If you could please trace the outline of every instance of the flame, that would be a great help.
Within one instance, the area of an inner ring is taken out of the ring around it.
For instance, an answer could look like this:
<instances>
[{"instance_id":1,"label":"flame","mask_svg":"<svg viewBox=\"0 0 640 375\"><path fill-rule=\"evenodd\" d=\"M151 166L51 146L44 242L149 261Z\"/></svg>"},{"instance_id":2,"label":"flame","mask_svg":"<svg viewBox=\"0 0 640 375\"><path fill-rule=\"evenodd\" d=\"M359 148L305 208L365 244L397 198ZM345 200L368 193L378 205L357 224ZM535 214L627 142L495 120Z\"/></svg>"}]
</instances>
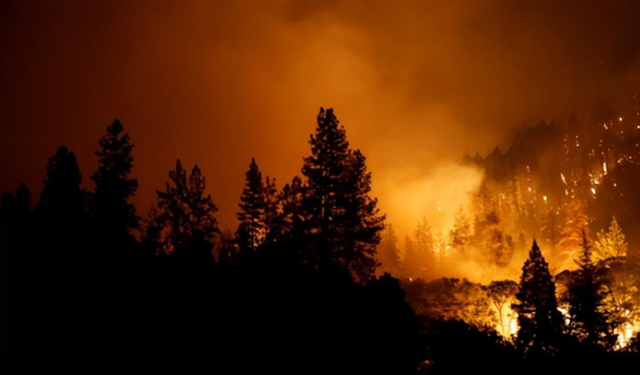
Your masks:
<instances>
[{"instance_id":1,"label":"flame","mask_svg":"<svg viewBox=\"0 0 640 375\"><path fill-rule=\"evenodd\" d=\"M508 305L499 312L495 306L493 308L496 313L498 317L498 322L495 327L496 331L503 337L508 339L517 333L519 328L517 322L517 313Z\"/></svg>"},{"instance_id":2,"label":"flame","mask_svg":"<svg viewBox=\"0 0 640 375\"><path fill-rule=\"evenodd\" d=\"M636 319L636 320L626 322L618 326L614 331L618 336L617 344L618 348L623 348L629 345L636 334L640 332L640 321ZM630 314L630 310L626 310L627 314Z\"/></svg>"}]
</instances>

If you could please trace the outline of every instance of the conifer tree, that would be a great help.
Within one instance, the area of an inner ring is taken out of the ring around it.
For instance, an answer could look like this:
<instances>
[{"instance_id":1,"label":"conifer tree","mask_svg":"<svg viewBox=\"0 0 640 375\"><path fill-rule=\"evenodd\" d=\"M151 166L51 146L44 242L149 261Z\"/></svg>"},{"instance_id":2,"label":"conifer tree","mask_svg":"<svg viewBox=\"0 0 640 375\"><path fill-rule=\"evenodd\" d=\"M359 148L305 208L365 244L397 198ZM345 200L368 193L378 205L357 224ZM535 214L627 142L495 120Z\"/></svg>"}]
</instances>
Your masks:
<instances>
[{"instance_id":1,"label":"conifer tree","mask_svg":"<svg viewBox=\"0 0 640 375\"><path fill-rule=\"evenodd\" d=\"M577 259L580 253L580 246L582 239L582 231L588 227L589 222L588 218L584 212L584 206L581 200L577 197L570 200L570 202L566 205L564 225L560 232L560 238L558 243L559 253L559 267L569 269L575 268L575 264L574 259Z\"/></svg>"},{"instance_id":2,"label":"conifer tree","mask_svg":"<svg viewBox=\"0 0 640 375\"><path fill-rule=\"evenodd\" d=\"M102 241L112 244L133 239L130 230L139 228L139 218L136 214L135 206L129 202L138 188L138 180L129 177L133 164L133 158L131 154L133 146L130 142L128 133L123 133L123 126L117 118L106 130L106 134L99 140L100 150L95 153L99 159L99 167L92 177L96 185L95 193L92 198L92 212Z\"/></svg>"},{"instance_id":3,"label":"conifer tree","mask_svg":"<svg viewBox=\"0 0 640 375\"><path fill-rule=\"evenodd\" d=\"M626 257L628 246L624 234L615 217L614 216L607 232L603 230L597 234L597 241L595 242L593 258L597 261L617 257Z\"/></svg>"},{"instance_id":4,"label":"conifer tree","mask_svg":"<svg viewBox=\"0 0 640 375\"><path fill-rule=\"evenodd\" d=\"M60 221L69 220L75 222L83 219L86 206L86 192L81 186L81 176L79 167L74 153L69 151L67 147L61 146L49 160L46 177L38 206L38 211L45 215L55 219L57 223L61 224Z\"/></svg>"},{"instance_id":5,"label":"conifer tree","mask_svg":"<svg viewBox=\"0 0 640 375\"><path fill-rule=\"evenodd\" d=\"M282 243L290 241L297 236L293 231L301 230L302 216L302 211L301 207L305 190L305 187L300 177L296 176L292 179L292 182L285 185L277 197L278 204L271 230L271 237L273 242L278 242Z\"/></svg>"},{"instance_id":6,"label":"conifer tree","mask_svg":"<svg viewBox=\"0 0 640 375\"><path fill-rule=\"evenodd\" d=\"M345 192L343 198L344 209L343 238L341 248L335 253L338 259L344 259L346 267L358 281L366 281L374 276L375 270L379 265L376 255L377 247L381 239L380 234L384 228L384 215L380 215L377 206L377 198L370 197L371 185L371 173L366 170L365 158L359 150L354 150L350 155L346 172Z\"/></svg>"},{"instance_id":7,"label":"conifer tree","mask_svg":"<svg viewBox=\"0 0 640 375\"><path fill-rule=\"evenodd\" d=\"M490 264L500 267L505 267L510 261L514 251L512 243L509 243L509 238L504 233L501 226L500 219L495 211L491 211L485 218L484 233L484 248L485 254Z\"/></svg>"},{"instance_id":8,"label":"conifer tree","mask_svg":"<svg viewBox=\"0 0 640 375\"><path fill-rule=\"evenodd\" d=\"M265 239L267 228L266 220L267 204L267 196L265 187L260 170L253 157L249 169L246 173L246 182L240 198L240 210L237 214L237 217L240 222L236 236L239 247L241 251L256 251L263 243Z\"/></svg>"},{"instance_id":9,"label":"conifer tree","mask_svg":"<svg viewBox=\"0 0 640 375\"><path fill-rule=\"evenodd\" d=\"M333 264L337 264L348 269L355 281L365 281L373 277L377 262L375 257L376 247L380 240L379 234L383 227L384 216L378 215L377 200L369 196L370 191L371 175L366 169L364 156L358 151L350 150L344 127L340 125L332 109L325 110L321 108L317 121L316 133L310 137L311 156L305 158L302 172L307 180L306 192L302 206L305 232L315 243L315 253L321 268Z\"/></svg>"},{"instance_id":10,"label":"conifer tree","mask_svg":"<svg viewBox=\"0 0 640 375\"><path fill-rule=\"evenodd\" d=\"M511 307L518 313L518 321L519 329L516 343L519 349L525 356L552 355L557 354L561 348L562 341L563 317L559 311L555 291L555 285L549 272L548 265L535 241L524 264L518 292L516 296L519 302Z\"/></svg>"},{"instance_id":11,"label":"conifer tree","mask_svg":"<svg viewBox=\"0 0 640 375\"><path fill-rule=\"evenodd\" d=\"M434 238L429 224L424 214L414 230L414 243L415 250L412 255L414 258L410 260L413 265L417 277L426 278L430 277L429 273L435 269L435 249Z\"/></svg>"},{"instance_id":12,"label":"conifer tree","mask_svg":"<svg viewBox=\"0 0 640 375\"><path fill-rule=\"evenodd\" d=\"M613 348L617 338L611 332L611 328L608 323L608 313L603 308L603 304L606 294L603 283L603 273L592 260L591 252L591 246L588 242L585 232L583 230L583 239L581 245L582 251L580 256L576 261L579 267L576 271L572 272L567 293L567 298L569 305L569 312L570 318L569 331L582 342L592 347L598 347L609 350Z\"/></svg>"},{"instance_id":13,"label":"conifer tree","mask_svg":"<svg viewBox=\"0 0 640 375\"><path fill-rule=\"evenodd\" d=\"M449 234L449 240L451 245L454 250L463 255L465 255L471 242L472 232L471 224L465 213L462 205L461 205L455 215L454 220L454 225L452 229Z\"/></svg>"},{"instance_id":14,"label":"conifer tree","mask_svg":"<svg viewBox=\"0 0 640 375\"><path fill-rule=\"evenodd\" d=\"M379 253L379 257L383 271L390 273L397 276L399 274L401 265L401 258L400 250L398 247L398 240L397 235L392 224L387 224L381 236L381 241L378 252Z\"/></svg>"},{"instance_id":15,"label":"conifer tree","mask_svg":"<svg viewBox=\"0 0 640 375\"><path fill-rule=\"evenodd\" d=\"M214 215L218 211L209 194L205 195L206 184L205 179L197 165L194 166L188 178L186 173L178 159L175 170L169 171L169 177L171 181L166 183L165 191L157 191L158 201L158 214L154 221L153 227L150 231L155 237L154 239L158 246L161 253L179 253L186 250L192 245L197 245L201 248L205 248L219 231L217 221Z\"/></svg>"},{"instance_id":16,"label":"conifer tree","mask_svg":"<svg viewBox=\"0 0 640 375\"><path fill-rule=\"evenodd\" d=\"M277 240L274 230L279 212L280 204L280 199L278 190L276 186L276 179L266 176L264 187L265 197L265 243L275 243Z\"/></svg>"}]
</instances>

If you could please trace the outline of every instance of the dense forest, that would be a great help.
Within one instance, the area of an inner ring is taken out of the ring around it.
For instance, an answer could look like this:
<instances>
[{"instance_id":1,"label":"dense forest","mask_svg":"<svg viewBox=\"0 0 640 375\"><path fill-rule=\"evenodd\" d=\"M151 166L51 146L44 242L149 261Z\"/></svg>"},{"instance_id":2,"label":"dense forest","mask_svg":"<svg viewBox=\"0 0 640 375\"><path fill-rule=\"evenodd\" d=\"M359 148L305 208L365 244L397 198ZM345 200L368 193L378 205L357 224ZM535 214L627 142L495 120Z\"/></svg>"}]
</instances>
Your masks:
<instances>
[{"instance_id":1,"label":"dense forest","mask_svg":"<svg viewBox=\"0 0 640 375\"><path fill-rule=\"evenodd\" d=\"M633 228L633 204L619 198L632 196L638 174L638 130L632 136L624 119L594 120L598 134L590 126L541 124L518 134L512 148L504 154L497 149L485 158L465 156L464 164L484 171L485 179L472 207L460 207L452 226L434 231L425 217L402 247L371 194L372 179L363 154L350 146L345 129L331 109L320 109L308 156L303 160L301 173L279 189L274 179L264 175L254 158L249 163L237 213L238 226L234 233L219 230L215 198L207 193L205 177L197 165L184 167L178 159L151 212L142 218L131 201L139 186L133 175L133 144L119 119L113 122L98 143L98 168L90 177L96 189L85 190L75 154L63 145L49 159L40 198L35 202L24 184L2 197L0 216L1 231L3 366L21 369L20 373L51 371L91 373L101 371L201 373L211 371L246 373L270 371L304 373L448 373L468 369L506 374L526 369L591 368L596 364L617 371L640 361L640 261L631 250L621 228ZM457 263L468 261L495 276L484 284L464 278L441 277ZM637 248L637 233L629 233L629 243Z\"/></svg>"}]
</instances>

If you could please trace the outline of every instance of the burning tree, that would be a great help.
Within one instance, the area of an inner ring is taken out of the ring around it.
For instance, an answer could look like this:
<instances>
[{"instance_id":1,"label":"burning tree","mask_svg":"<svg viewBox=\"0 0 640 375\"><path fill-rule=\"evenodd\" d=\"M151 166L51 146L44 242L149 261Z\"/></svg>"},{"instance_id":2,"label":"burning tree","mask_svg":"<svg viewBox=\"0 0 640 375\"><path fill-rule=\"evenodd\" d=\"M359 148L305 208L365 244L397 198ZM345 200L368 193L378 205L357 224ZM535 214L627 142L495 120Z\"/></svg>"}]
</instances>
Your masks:
<instances>
[{"instance_id":1,"label":"burning tree","mask_svg":"<svg viewBox=\"0 0 640 375\"><path fill-rule=\"evenodd\" d=\"M625 257L627 254L627 250L628 246L624 234L615 217L614 216L607 231L601 230L597 235L597 240L594 247L595 251L593 255L594 260L604 260L615 257Z\"/></svg>"},{"instance_id":2,"label":"burning tree","mask_svg":"<svg viewBox=\"0 0 640 375\"><path fill-rule=\"evenodd\" d=\"M623 347L627 345L636 333L640 332L640 259L623 257L625 258L611 258L601 263L601 266L608 270L607 276L604 280L603 285L605 289L605 294L602 302L604 309L609 313L609 324L615 327L615 331L618 335L618 346Z\"/></svg>"},{"instance_id":3,"label":"burning tree","mask_svg":"<svg viewBox=\"0 0 640 375\"><path fill-rule=\"evenodd\" d=\"M574 259L578 259L581 246L582 238L582 231L588 227L589 221L585 213L584 203L579 198L572 198L566 206L565 217L565 224L560 233L560 239L558 245L560 253L558 266L565 269L575 269L575 264Z\"/></svg>"},{"instance_id":4,"label":"burning tree","mask_svg":"<svg viewBox=\"0 0 640 375\"><path fill-rule=\"evenodd\" d=\"M488 294L493 304L493 307L496 313L498 322L496 327L498 332L504 337L508 338L517 333L517 315L512 308L512 305L517 302L516 297L519 287L517 283L511 280L502 280L500 281L492 281L488 287Z\"/></svg>"}]
</instances>

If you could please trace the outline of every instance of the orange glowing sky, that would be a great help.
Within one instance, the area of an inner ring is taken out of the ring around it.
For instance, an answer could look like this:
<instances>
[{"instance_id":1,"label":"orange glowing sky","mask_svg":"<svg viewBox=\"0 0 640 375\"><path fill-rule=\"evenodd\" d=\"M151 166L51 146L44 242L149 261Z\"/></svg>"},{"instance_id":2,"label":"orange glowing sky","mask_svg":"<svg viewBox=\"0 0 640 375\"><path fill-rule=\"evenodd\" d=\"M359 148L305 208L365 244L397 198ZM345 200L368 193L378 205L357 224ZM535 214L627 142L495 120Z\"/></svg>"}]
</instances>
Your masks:
<instances>
[{"instance_id":1,"label":"orange glowing sky","mask_svg":"<svg viewBox=\"0 0 640 375\"><path fill-rule=\"evenodd\" d=\"M154 200L153 189L161 188L178 156L187 166L197 162L203 169L223 225L232 229L244 175L251 158L255 156L264 173L277 177L280 186L299 172L319 106L334 107L354 147L362 149L374 174L374 190L390 220L406 230L423 212L433 212L437 199L452 210L464 200L464 189L473 189L478 174L455 165L465 150L487 152L497 144L505 144L514 125L552 118L561 120L600 101L613 99L640 85L640 2L628 1L304 1L64 1L2 0L0 6L0 187L3 192L24 181L38 194L48 158L61 143L76 151L87 187L96 164L94 152L98 138L115 117L121 119L136 145L134 173L141 183L136 202L143 217ZM453 186L463 192L450 195Z\"/></svg>"}]
</instances>

